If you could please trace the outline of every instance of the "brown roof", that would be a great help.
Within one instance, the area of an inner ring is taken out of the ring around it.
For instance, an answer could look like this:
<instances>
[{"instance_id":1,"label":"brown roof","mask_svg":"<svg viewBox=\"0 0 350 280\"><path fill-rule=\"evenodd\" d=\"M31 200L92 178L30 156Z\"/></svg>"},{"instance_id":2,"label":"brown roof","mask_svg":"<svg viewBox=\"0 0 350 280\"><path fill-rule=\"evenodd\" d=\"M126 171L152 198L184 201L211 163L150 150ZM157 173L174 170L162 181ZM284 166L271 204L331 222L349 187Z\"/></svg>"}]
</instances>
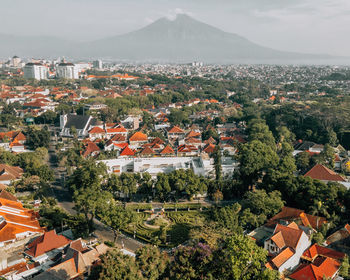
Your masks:
<instances>
[{"instance_id":1,"label":"brown roof","mask_svg":"<svg viewBox=\"0 0 350 280\"><path fill-rule=\"evenodd\" d=\"M156 153L150 148L150 147L146 146L140 153L142 155L151 155Z\"/></svg>"},{"instance_id":2,"label":"brown roof","mask_svg":"<svg viewBox=\"0 0 350 280\"><path fill-rule=\"evenodd\" d=\"M0 198L2 198L8 200L17 202L18 201L16 197L17 196L15 196L4 189L0 192ZM5 185L4 185L4 186L8 187Z\"/></svg>"},{"instance_id":3,"label":"brown roof","mask_svg":"<svg viewBox=\"0 0 350 280\"><path fill-rule=\"evenodd\" d=\"M350 226L347 224L345 227L337 231L329 236L326 240L327 245L329 245L336 242L348 239L350 240Z\"/></svg>"},{"instance_id":4,"label":"brown roof","mask_svg":"<svg viewBox=\"0 0 350 280\"><path fill-rule=\"evenodd\" d=\"M52 231L46 232L41 236L37 238L27 245L28 249L25 253L33 257L37 257L42 255L52 250L63 247L71 242L71 240L70 240L64 236L56 234L55 230L50 230Z\"/></svg>"},{"instance_id":5,"label":"brown roof","mask_svg":"<svg viewBox=\"0 0 350 280\"><path fill-rule=\"evenodd\" d=\"M270 227L275 227L275 225L280 223L281 220L290 222L294 221L298 224L306 226L310 226L314 229L320 228L323 224L327 223L326 219L322 217L315 216L307 214L302 210L294 208L284 206L281 211L269 220L265 225L265 226Z\"/></svg>"},{"instance_id":6,"label":"brown roof","mask_svg":"<svg viewBox=\"0 0 350 280\"><path fill-rule=\"evenodd\" d=\"M17 179L21 178L21 177L23 173L23 169L22 169L19 167L11 166L4 164L0 164L0 181L14 180Z\"/></svg>"},{"instance_id":7,"label":"brown roof","mask_svg":"<svg viewBox=\"0 0 350 280\"><path fill-rule=\"evenodd\" d=\"M168 133L183 134L185 133L181 128L177 126L173 126L172 128L168 129Z\"/></svg>"},{"instance_id":8,"label":"brown roof","mask_svg":"<svg viewBox=\"0 0 350 280\"><path fill-rule=\"evenodd\" d=\"M162 154L174 154L174 150L168 145L159 153Z\"/></svg>"},{"instance_id":9,"label":"brown roof","mask_svg":"<svg viewBox=\"0 0 350 280\"><path fill-rule=\"evenodd\" d=\"M331 170L323 165L317 164L304 175L306 177L312 177L310 178L326 181L339 181L344 182L345 180L344 178L332 170Z\"/></svg>"},{"instance_id":10,"label":"brown roof","mask_svg":"<svg viewBox=\"0 0 350 280\"><path fill-rule=\"evenodd\" d=\"M301 236L303 234L303 230L299 229L295 229L294 226L286 226L279 224L277 224L275 230L274 229L274 234L271 238L279 248L289 247L295 250L296 249Z\"/></svg>"}]
</instances>

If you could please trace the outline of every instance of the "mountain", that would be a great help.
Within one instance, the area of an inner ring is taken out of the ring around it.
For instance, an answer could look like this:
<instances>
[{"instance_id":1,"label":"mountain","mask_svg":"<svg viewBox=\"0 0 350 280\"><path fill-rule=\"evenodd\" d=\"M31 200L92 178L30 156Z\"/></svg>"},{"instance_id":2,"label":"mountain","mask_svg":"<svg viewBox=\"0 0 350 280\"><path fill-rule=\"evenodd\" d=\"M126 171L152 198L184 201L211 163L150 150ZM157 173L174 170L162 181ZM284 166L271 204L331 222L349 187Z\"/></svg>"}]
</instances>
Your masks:
<instances>
[{"instance_id":1,"label":"mountain","mask_svg":"<svg viewBox=\"0 0 350 280\"><path fill-rule=\"evenodd\" d=\"M52 37L18 37L0 34L0 56L9 56L15 54L22 56L49 57L66 56L79 59L103 58L123 61L144 62L183 62L202 61L208 63L304 63L319 64L342 63L344 59L325 55L314 55L280 51L258 45L236 34L226 32L214 27L196 20L186 15L178 15L174 21L166 18L162 18L143 28L126 34L89 42L79 43Z\"/></svg>"},{"instance_id":2,"label":"mountain","mask_svg":"<svg viewBox=\"0 0 350 280\"><path fill-rule=\"evenodd\" d=\"M151 61L184 62L199 61L221 63L262 63L293 62L320 59L327 59L332 57L325 55L313 55L279 51L258 45L236 34L229 33L204 23L198 21L186 15L178 15L176 19L172 21L166 18L162 18L147 26L139 30L125 34L92 42L84 45L80 52L88 56L90 55L95 56L116 58L134 61Z\"/></svg>"}]
</instances>

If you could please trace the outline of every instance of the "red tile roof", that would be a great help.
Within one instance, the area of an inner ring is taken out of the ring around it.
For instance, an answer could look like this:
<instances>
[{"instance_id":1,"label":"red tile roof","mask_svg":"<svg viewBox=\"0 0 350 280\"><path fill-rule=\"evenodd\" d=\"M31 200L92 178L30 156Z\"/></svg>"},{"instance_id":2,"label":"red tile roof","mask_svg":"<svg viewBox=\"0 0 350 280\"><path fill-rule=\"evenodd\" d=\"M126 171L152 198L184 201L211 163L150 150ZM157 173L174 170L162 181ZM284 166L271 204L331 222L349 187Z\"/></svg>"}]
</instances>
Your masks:
<instances>
[{"instance_id":1,"label":"red tile roof","mask_svg":"<svg viewBox=\"0 0 350 280\"><path fill-rule=\"evenodd\" d=\"M168 129L168 133L183 134L185 133L181 128L177 126L173 126L172 128Z\"/></svg>"},{"instance_id":2,"label":"red tile roof","mask_svg":"<svg viewBox=\"0 0 350 280\"><path fill-rule=\"evenodd\" d=\"M270 261L274 264L274 266L278 268L282 265L289 259L294 255L294 251L290 248L288 247L283 250L276 256Z\"/></svg>"},{"instance_id":3,"label":"red tile roof","mask_svg":"<svg viewBox=\"0 0 350 280\"><path fill-rule=\"evenodd\" d=\"M105 133L105 132L102 128L98 127L93 127L89 132L89 134L98 134Z\"/></svg>"},{"instance_id":4,"label":"red tile roof","mask_svg":"<svg viewBox=\"0 0 350 280\"><path fill-rule=\"evenodd\" d=\"M15 240L17 234L23 233L27 232L40 233L44 232L44 229L40 227L38 220L38 214L32 210L24 208L20 202L6 199L7 198L0 198L0 214L5 220L0 224L0 242L5 242L11 240Z\"/></svg>"},{"instance_id":5,"label":"red tile roof","mask_svg":"<svg viewBox=\"0 0 350 280\"><path fill-rule=\"evenodd\" d=\"M140 153L142 155L152 155L156 153L151 149L151 148L146 146Z\"/></svg>"},{"instance_id":6,"label":"red tile roof","mask_svg":"<svg viewBox=\"0 0 350 280\"><path fill-rule=\"evenodd\" d=\"M297 280L322 280L326 278L330 278L332 279L339 269L341 264L337 261L333 259L329 258L325 258L322 262L322 263L317 266L313 264L303 265L300 266L295 272L288 276L289 278Z\"/></svg>"},{"instance_id":7,"label":"red tile roof","mask_svg":"<svg viewBox=\"0 0 350 280\"><path fill-rule=\"evenodd\" d=\"M107 133L110 134L125 133L127 133L127 130L122 126L118 126L120 127L111 128L107 128Z\"/></svg>"},{"instance_id":8,"label":"red tile roof","mask_svg":"<svg viewBox=\"0 0 350 280\"><path fill-rule=\"evenodd\" d=\"M22 171L24 170L19 167L11 166L4 164L0 164L0 181L16 180L17 179L21 178L21 177L24 172Z\"/></svg>"},{"instance_id":9,"label":"red tile roof","mask_svg":"<svg viewBox=\"0 0 350 280\"><path fill-rule=\"evenodd\" d=\"M273 227L277 224L282 220L290 222L294 221L295 222L302 225L307 226L312 225L310 226L314 229L320 228L323 224L327 223L326 219L322 217L315 216L307 214L302 210L294 208L284 206L281 211L269 220L265 225L265 226L269 227Z\"/></svg>"},{"instance_id":10,"label":"red tile roof","mask_svg":"<svg viewBox=\"0 0 350 280\"><path fill-rule=\"evenodd\" d=\"M127 146L121 151L120 156L134 156L135 152L128 147L130 146Z\"/></svg>"},{"instance_id":11,"label":"red tile roof","mask_svg":"<svg viewBox=\"0 0 350 280\"><path fill-rule=\"evenodd\" d=\"M148 138L147 135L141 132L135 132L129 139L130 142L139 141L147 141Z\"/></svg>"},{"instance_id":12,"label":"red tile roof","mask_svg":"<svg viewBox=\"0 0 350 280\"><path fill-rule=\"evenodd\" d=\"M344 182L345 180L344 178L332 170L322 165L318 164L316 165L303 176L308 177L306 176L311 177L311 178L325 181L339 181Z\"/></svg>"},{"instance_id":13,"label":"red tile roof","mask_svg":"<svg viewBox=\"0 0 350 280\"><path fill-rule=\"evenodd\" d=\"M208 144L204 147L203 151L209 154L213 153L215 150L216 146L213 144L210 143Z\"/></svg>"},{"instance_id":14,"label":"red tile roof","mask_svg":"<svg viewBox=\"0 0 350 280\"><path fill-rule=\"evenodd\" d=\"M37 238L26 246L28 248L25 252L29 255L35 258L55 249L57 249L63 247L67 245L72 241L70 240L64 236L56 234L55 230L50 230L52 231L46 232L41 236Z\"/></svg>"},{"instance_id":15,"label":"red tile roof","mask_svg":"<svg viewBox=\"0 0 350 280\"><path fill-rule=\"evenodd\" d=\"M331 259L342 260L345 256L345 254L329 248L321 246L317 244L314 244L306 250L303 254L302 257L310 261L311 261L315 260L318 256L333 258Z\"/></svg>"},{"instance_id":16,"label":"red tile roof","mask_svg":"<svg viewBox=\"0 0 350 280\"><path fill-rule=\"evenodd\" d=\"M162 154L174 154L174 150L168 145L159 153Z\"/></svg>"}]
</instances>

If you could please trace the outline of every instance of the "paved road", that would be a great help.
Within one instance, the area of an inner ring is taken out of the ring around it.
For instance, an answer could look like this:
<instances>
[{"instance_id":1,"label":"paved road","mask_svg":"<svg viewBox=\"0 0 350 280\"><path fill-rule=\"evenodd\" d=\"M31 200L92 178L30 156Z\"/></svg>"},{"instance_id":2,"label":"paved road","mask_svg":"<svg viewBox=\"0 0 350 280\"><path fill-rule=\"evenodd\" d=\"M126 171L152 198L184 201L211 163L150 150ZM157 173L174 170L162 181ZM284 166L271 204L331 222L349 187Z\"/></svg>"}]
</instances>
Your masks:
<instances>
[{"instance_id":1,"label":"paved road","mask_svg":"<svg viewBox=\"0 0 350 280\"><path fill-rule=\"evenodd\" d=\"M74 203L72 199L72 196L68 190L62 186L63 184L62 175L65 175L58 166L57 162L57 158L54 144L52 144L49 149L49 162L50 167L54 170L56 179L52 186L52 190L54 195L57 200L60 207L70 214L74 215L76 212L74 209ZM119 234L115 243L121 248L123 248L129 251L134 252L141 247L145 245L138 241L123 234ZM109 228L105 225L96 219L94 219L94 222L96 230L94 232L98 239L105 241L114 241L114 232Z\"/></svg>"}]
</instances>

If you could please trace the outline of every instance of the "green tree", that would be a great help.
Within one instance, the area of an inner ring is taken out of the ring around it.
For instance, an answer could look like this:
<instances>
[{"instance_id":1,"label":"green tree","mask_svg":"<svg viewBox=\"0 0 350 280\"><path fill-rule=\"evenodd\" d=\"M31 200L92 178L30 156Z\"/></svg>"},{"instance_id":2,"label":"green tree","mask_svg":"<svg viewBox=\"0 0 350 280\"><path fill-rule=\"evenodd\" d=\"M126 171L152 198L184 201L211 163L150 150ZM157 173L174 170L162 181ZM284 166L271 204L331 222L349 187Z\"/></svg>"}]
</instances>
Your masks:
<instances>
[{"instance_id":1,"label":"green tree","mask_svg":"<svg viewBox=\"0 0 350 280\"><path fill-rule=\"evenodd\" d=\"M99 269L100 271L98 279L103 280L118 280L123 279L134 280L138 280L143 279L141 272L138 268L133 258L120 252L119 250L113 250L108 252L101 257L101 265Z\"/></svg>"},{"instance_id":2,"label":"green tree","mask_svg":"<svg viewBox=\"0 0 350 280\"><path fill-rule=\"evenodd\" d=\"M109 204L104 204L104 207L101 207L99 211L98 215L103 223L104 223L113 229L114 235L114 242L116 241L117 235L120 230L124 228L135 219L134 214L133 212L119 205Z\"/></svg>"},{"instance_id":3,"label":"green tree","mask_svg":"<svg viewBox=\"0 0 350 280\"><path fill-rule=\"evenodd\" d=\"M218 265L224 274L224 278L220 275L217 279L253 280L251 279L279 279L276 274L271 275L267 278L262 278L263 276L266 277L272 272L264 271L264 265L267 260L267 251L260 247L256 245L254 241L248 237L239 234L235 234L227 240L224 249L221 256L218 256L219 261Z\"/></svg>"},{"instance_id":4,"label":"green tree","mask_svg":"<svg viewBox=\"0 0 350 280\"><path fill-rule=\"evenodd\" d=\"M166 252L162 252L156 247L149 245L147 245L142 247L136 251L136 263L139 269L142 273L144 278L152 280L162 279L164 273L166 269L169 264L169 258Z\"/></svg>"},{"instance_id":5,"label":"green tree","mask_svg":"<svg viewBox=\"0 0 350 280\"><path fill-rule=\"evenodd\" d=\"M259 119L254 119L249 122L247 129L248 131L248 140L250 141L257 140L269 146L273 149L275 149L275 140L272 133L269 129L269 128L263 120Z\"/></svg>"},{"instance_id":6,"label":"green tree","mask_svg":"<svg viewBox=\"0 0 350 280\"><path fill-rule=\"evenodd\" d=\"M245 144L241 145L240 152L238 157L240 164L240 170L241 178L244 184L248 186L251 186L261 179L268 169L276 167L280 159L274 149L258 140L254 140Z\"/></svg>"},{"instance_id":7,"label":"green tree","mask_svg":"<svg viewBox=\"0 0 350 280\"><path fill-rule=\"evenodd\" d=\"M29 126L25 132L26 136L26 143L30 148L31 149L35 150L36 148L43 147L47 148L49 147L50 139L50 134L48 130L43 128L44 129L40 129L40 130L33 126Z\"/></svg>"}]
</instances>

